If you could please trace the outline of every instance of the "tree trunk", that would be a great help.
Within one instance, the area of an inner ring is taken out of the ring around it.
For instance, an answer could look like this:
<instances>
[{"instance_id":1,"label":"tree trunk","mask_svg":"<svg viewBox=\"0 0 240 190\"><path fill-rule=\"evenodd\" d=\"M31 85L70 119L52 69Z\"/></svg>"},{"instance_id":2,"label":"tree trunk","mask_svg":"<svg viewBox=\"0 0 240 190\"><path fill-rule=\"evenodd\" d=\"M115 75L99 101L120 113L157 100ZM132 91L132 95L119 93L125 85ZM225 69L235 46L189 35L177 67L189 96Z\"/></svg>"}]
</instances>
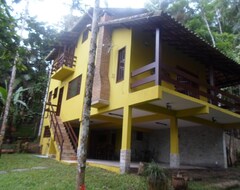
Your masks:
<instances>
[{"instance_id":1,"label":"tree trunk","mask_svg":"<svg viewBox=\"0 0 240 190\"><path fill-rule=\"evenodd\" d=\"M213 47L217 47L216 46L215 40L209 25L205 11L204 4L204 2L202 1L197 2L199 3L199 7L201 15L202 18L207 28L209 35L210 35Z\"/></svg>"},{"instance_id":2,"label":"tree trunk","mask_svg":"<svg viewBox=\"0 0 240 190\"><path fill-rule=\"evenodd\" d=\"M10 81L8 91L6 103L4 110L3 118L2 123L2 124L0 132L0 154L1 156L1 151L4 137L5 135L7 124L7 120L9 113L10 106L13 92L13 86L16 76L16 65L18 58L18 52L16 56L15 55L14 63L12 69Z\"/></svg>"},{"instance_id":3,"label":"tree trunk","mask_svg":"<svg viewBox=\"0 0 240 190\"><path fill-rule=\"evenodd\" d=\"M214 37L212 33L208 22L207 19L205 12L202 10L201 9L202 13L202 17L206 25L208 31L211 38L212 43L213 47L216 47L216 45Z\"/></svg>"},{"instance_id":4,"label":"tree trunk","mask_svg":"<svg viewBox=\"0 0 240 190\"><path fill-rule=\"evenodd\" d=\"M99 11L99 0L95 0L95 3L93 13L91 34L91 38L89 54L88 68L87 72L86 85L85 95L84 99L83 108L82 119L80 131L80 143L78 147L77 156L78 163L77 168L77 182L76 189L79 190L85 190L85 170L86 166L87 148L88 135L89 131L90 115L91 104L92 94L93 81L94 77L95 67L96 45L98 29Z\"/></svg>"},{"instance_id":5,"label":"tree trunk","mask_svg":"<svg viewBox=\"0 0 240 190\"><path fill-rule=\"evenodd\" d=\"M219 8L216 12L216 15L218 16L216 16L219 28L219 30L220 34L224 33L222 32L222 28L220 19L221 15Z\"/></svg>"},{"instance_id":6,"label":"tree trunk","mask_svg":"<svg viewBox=\"0 0 240 190\"><path fill-rule=\"evenodd\" d=\"M47 101L48 103L48 93L50 84L51 74L53 63L52 61L50 64L50 66L48 76L48 82L46 88L44 100L43 102L44 102L42 110L41 118L38 131L38 139L40 139L40 135L41 135L42 128L44 117L45 110L46 104Z\"/></svg>"}]
</instances>

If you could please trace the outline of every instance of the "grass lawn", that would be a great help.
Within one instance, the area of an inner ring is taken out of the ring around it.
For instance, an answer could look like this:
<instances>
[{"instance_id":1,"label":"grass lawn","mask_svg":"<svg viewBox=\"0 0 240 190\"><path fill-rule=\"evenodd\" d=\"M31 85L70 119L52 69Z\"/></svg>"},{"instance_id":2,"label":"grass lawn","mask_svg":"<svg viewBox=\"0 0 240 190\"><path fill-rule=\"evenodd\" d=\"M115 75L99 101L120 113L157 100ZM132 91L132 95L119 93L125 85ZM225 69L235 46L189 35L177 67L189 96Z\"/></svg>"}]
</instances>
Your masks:
<instances>
[{"instance_id":1,"label":"grass lawn","mask_svg":"<svg viewBox=\"0 0 240 190\"><path fill-rule=\"evenodd\" d=\"M41 158L35 156L31 154L3 154L0 160L0 189L7 190L53 190L57 189L64 190L68 190L75 189L76 177L76 166L72 165L66 165L51 159ZM146 179L142 177L132 174L128 174L122 175L113 173L97 168L92 167L88 167L86 175L86 182L87 190L146 190L147 186ZM211 187L205 182L189 182L189 190L218 190ZM26 169L21 172L15 169Z\"/></svg>"},{"instance_id":2,"label":"grass lawn","mask_svg":"<svg viewBox=\"0 0 240 190\"><path fill-rule=\"evenodd\" d=\"M71 166L63 164L51 159L41 158L36 157L30 154L3 154L0 160L0 171L6 171L7 173L0 174L0 189L7 190L56 190L54 189L66 190L75 189L76 179L76 166ZM92 167L88 167L86 177L86 185L88 190L111 190L109 189L118 190L143 190L147 189L146 184L145 178L134 175L122 175L116 174L100 169ZM24 171L12 171L15 169L29 169ZM32 167L47 167L44 169L35 169Z\"/></svg>"}]
</instances>

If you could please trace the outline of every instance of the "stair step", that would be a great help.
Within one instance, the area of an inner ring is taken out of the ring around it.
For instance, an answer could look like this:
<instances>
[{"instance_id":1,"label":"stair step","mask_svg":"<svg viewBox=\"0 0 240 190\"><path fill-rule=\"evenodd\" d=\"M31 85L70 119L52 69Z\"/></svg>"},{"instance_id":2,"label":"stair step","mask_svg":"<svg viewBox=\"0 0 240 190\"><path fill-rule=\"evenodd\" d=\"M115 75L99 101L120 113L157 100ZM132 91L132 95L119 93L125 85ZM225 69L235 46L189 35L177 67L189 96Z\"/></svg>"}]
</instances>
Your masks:
<instances>
[{"instance_id":1,"label":"stair step","mask_svg":"<svg viewBox=\"0 0 240 190\"><path fill-rule=\"evenodd\" d=\"M70 147L68 146L72 147L72 146L71 142L68 142L64 141L63 146L65 146Z\"/></svg>"},{"instance_id":2,"label":"stair step","mask_svg":"<svg viewBox=\"0 0 240 190\"><path fill-rule=\"evenodd\" d=\"M65 153L63 154L68 153L66 154L70 153L74 153L76 152L72 149L63 149L62 153Z\"/></svg>"},{"instance_id":3,"label":"stair step","mask_svg":"<svg viewBox=\"0 0 240 190\"><path fill-rule=\"evenodd\" d=\"M63 161L64 160L77 160L77 156L76 155L74 156L63 156L61 157Z\"/></svg>"}]
</instances>

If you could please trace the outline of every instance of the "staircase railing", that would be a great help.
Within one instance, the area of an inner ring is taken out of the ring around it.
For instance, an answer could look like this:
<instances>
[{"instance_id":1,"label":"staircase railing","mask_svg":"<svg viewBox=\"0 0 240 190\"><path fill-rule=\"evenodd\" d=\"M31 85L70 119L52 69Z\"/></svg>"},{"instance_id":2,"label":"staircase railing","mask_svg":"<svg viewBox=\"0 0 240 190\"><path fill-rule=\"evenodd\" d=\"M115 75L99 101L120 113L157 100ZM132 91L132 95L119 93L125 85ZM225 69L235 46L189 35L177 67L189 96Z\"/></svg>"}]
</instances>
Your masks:
<instances>
[{"instance_id":1,"label":"staircase railing","mask_svg":"<svg viewBox=\"0 0 240 190\"><path fill-rule=\"evenodd\" d=\"M73 146L74 151L77 152L78 143L78 139L70 123L68 122L64 122L64 125L68 135L69 135L70 140Z\"/></svg>"},{"instance_id":2,"label":"staircase railing","mask_svg":"<svg viewBox=\"0 0 240 190\"><path fill-rule=\"evenodd\" d=\"M56 105L51 104L51 102L47 102L46 105L47 106L49 107L45 110L48 111L50 114L50 127L53 128L54 134L54 140L56 140L59 146L60 150L60 161L61 159L63 149L63 146L64 140L62 132L60 128L60 126L58 122L56 114L56 110L53 108L58 106Z\"/></svg>"}]
</instances>

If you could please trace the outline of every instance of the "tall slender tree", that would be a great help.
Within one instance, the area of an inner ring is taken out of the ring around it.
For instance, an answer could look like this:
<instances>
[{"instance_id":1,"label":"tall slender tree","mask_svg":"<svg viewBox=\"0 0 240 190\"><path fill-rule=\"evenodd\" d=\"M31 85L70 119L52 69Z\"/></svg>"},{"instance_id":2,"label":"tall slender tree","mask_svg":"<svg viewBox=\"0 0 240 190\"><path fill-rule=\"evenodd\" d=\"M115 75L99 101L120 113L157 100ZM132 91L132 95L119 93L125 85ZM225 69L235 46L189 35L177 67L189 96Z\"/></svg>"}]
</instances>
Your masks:
<instances>
[{"instance_id":1,"label":"tall slender tree","mask_svg":"<svg viewBox=\"0 0 240 190\"><path fill-rule=\"evenodd\" d=\"M96 51L97 45L96 45L98 29L98 23L100 10L99 7L99 0L95 0L95 2L93 12L91 31L91 37L89 54L88 67L87 73L85 94L83 106L82 118L80 130L80 142L77 153L77 158L78 162L77 169L77 182L76 189L79 190L84 190L85 188L85 171L86 167L87 149L87 144L89 132L90 117L90 113L92 97L92 93L93 83L95 68L95 61Z\"/></svg>"},{"instance_id":2,"label":"tall slender tree","mask_svg":"<svg viewBox=\"0 0 240 190\"><path fill-rule=\"evenodd\" d=\"M13 91L13 86L16 75L16 73L18 58L17 46L15 43L14 48L15 51L16 49L16 54L14 59L12 68L10 82L9 84L7 97L6 104L5 103L3 118L0 133L0 156L4 137L5 135L7 123L7 119L8 117L11 100ZM0 43L2 44L0 45L7 49L6 50L7 53L10 49L9 48L9 43L12 44L14 44L14 38L16 38L15 35L17 36L15 32L15 23L13 18L10 14L8 9L9 9L5 1L0 1L0 7L2 12L3 10L3 13L1 13L1 20L5 21L7 23L4 24L8 24L6 21L10 21L8 27L6 27L10 29L10 31L5 29L5 33L9 39L6 43ZM11 24L13 24L13 27L11 27ZM4 40L2 39L1 39L1 42ZM9 55L13 55L13 52L12 54ZM4 12L5 14L5 15L3 14ZM11 49L11 44L10 47Z\"/></svg>"},{"instance_id":3,"label":"tall slender tree","mask_svg":"<svg viewBox=\"0 0 240 190\"><path fill-rule=\"evenodd\" d=\"M47 73L46 69L48 65L44 59L52 47L53 42L55 38L56 32L53 28L47 27L42 23L38 22L33 18L28 15L27 4L24 12L19 19L14 20L10 13L10 9L6 4L4 8L0 1L0 6L1 10L0 15L0 57L1 63L7 63L4 65L0 64L0 75L7 79L9 85L7 94L8 96L7 100L4 106L5 111L1 118L1 140L0 144L2 144L7 128L7 124L15 125L17 121L19 127L28 124L34 126L36 132L41 112L42 104L39 103L43 100L44 92L47 82ZM9 111L9 107L15 108L11 102L12 90L13 89L21 86L24 88L28 88L30 90L23 92L23 101L29 105L27 109L23 109L21 113L18 113L14 110ZM16 122L9 122L8 119L12 117L12 113L17 113L16 117L17 118ZM3 18L3 10L7 10L8 11ZM20 31L20 36L16 35L16 30ZM0 80L0 86L4 86ZM3 105L0 106L3 110ZM16 70L18 75L16 77ZM26 124L26 117L28 122ZM35 133L31 135L34 137ZM20 38L21 40L21 46L20 43ZM23 34L24 31L24 38Z\"/></svg>"}]
</instances>

